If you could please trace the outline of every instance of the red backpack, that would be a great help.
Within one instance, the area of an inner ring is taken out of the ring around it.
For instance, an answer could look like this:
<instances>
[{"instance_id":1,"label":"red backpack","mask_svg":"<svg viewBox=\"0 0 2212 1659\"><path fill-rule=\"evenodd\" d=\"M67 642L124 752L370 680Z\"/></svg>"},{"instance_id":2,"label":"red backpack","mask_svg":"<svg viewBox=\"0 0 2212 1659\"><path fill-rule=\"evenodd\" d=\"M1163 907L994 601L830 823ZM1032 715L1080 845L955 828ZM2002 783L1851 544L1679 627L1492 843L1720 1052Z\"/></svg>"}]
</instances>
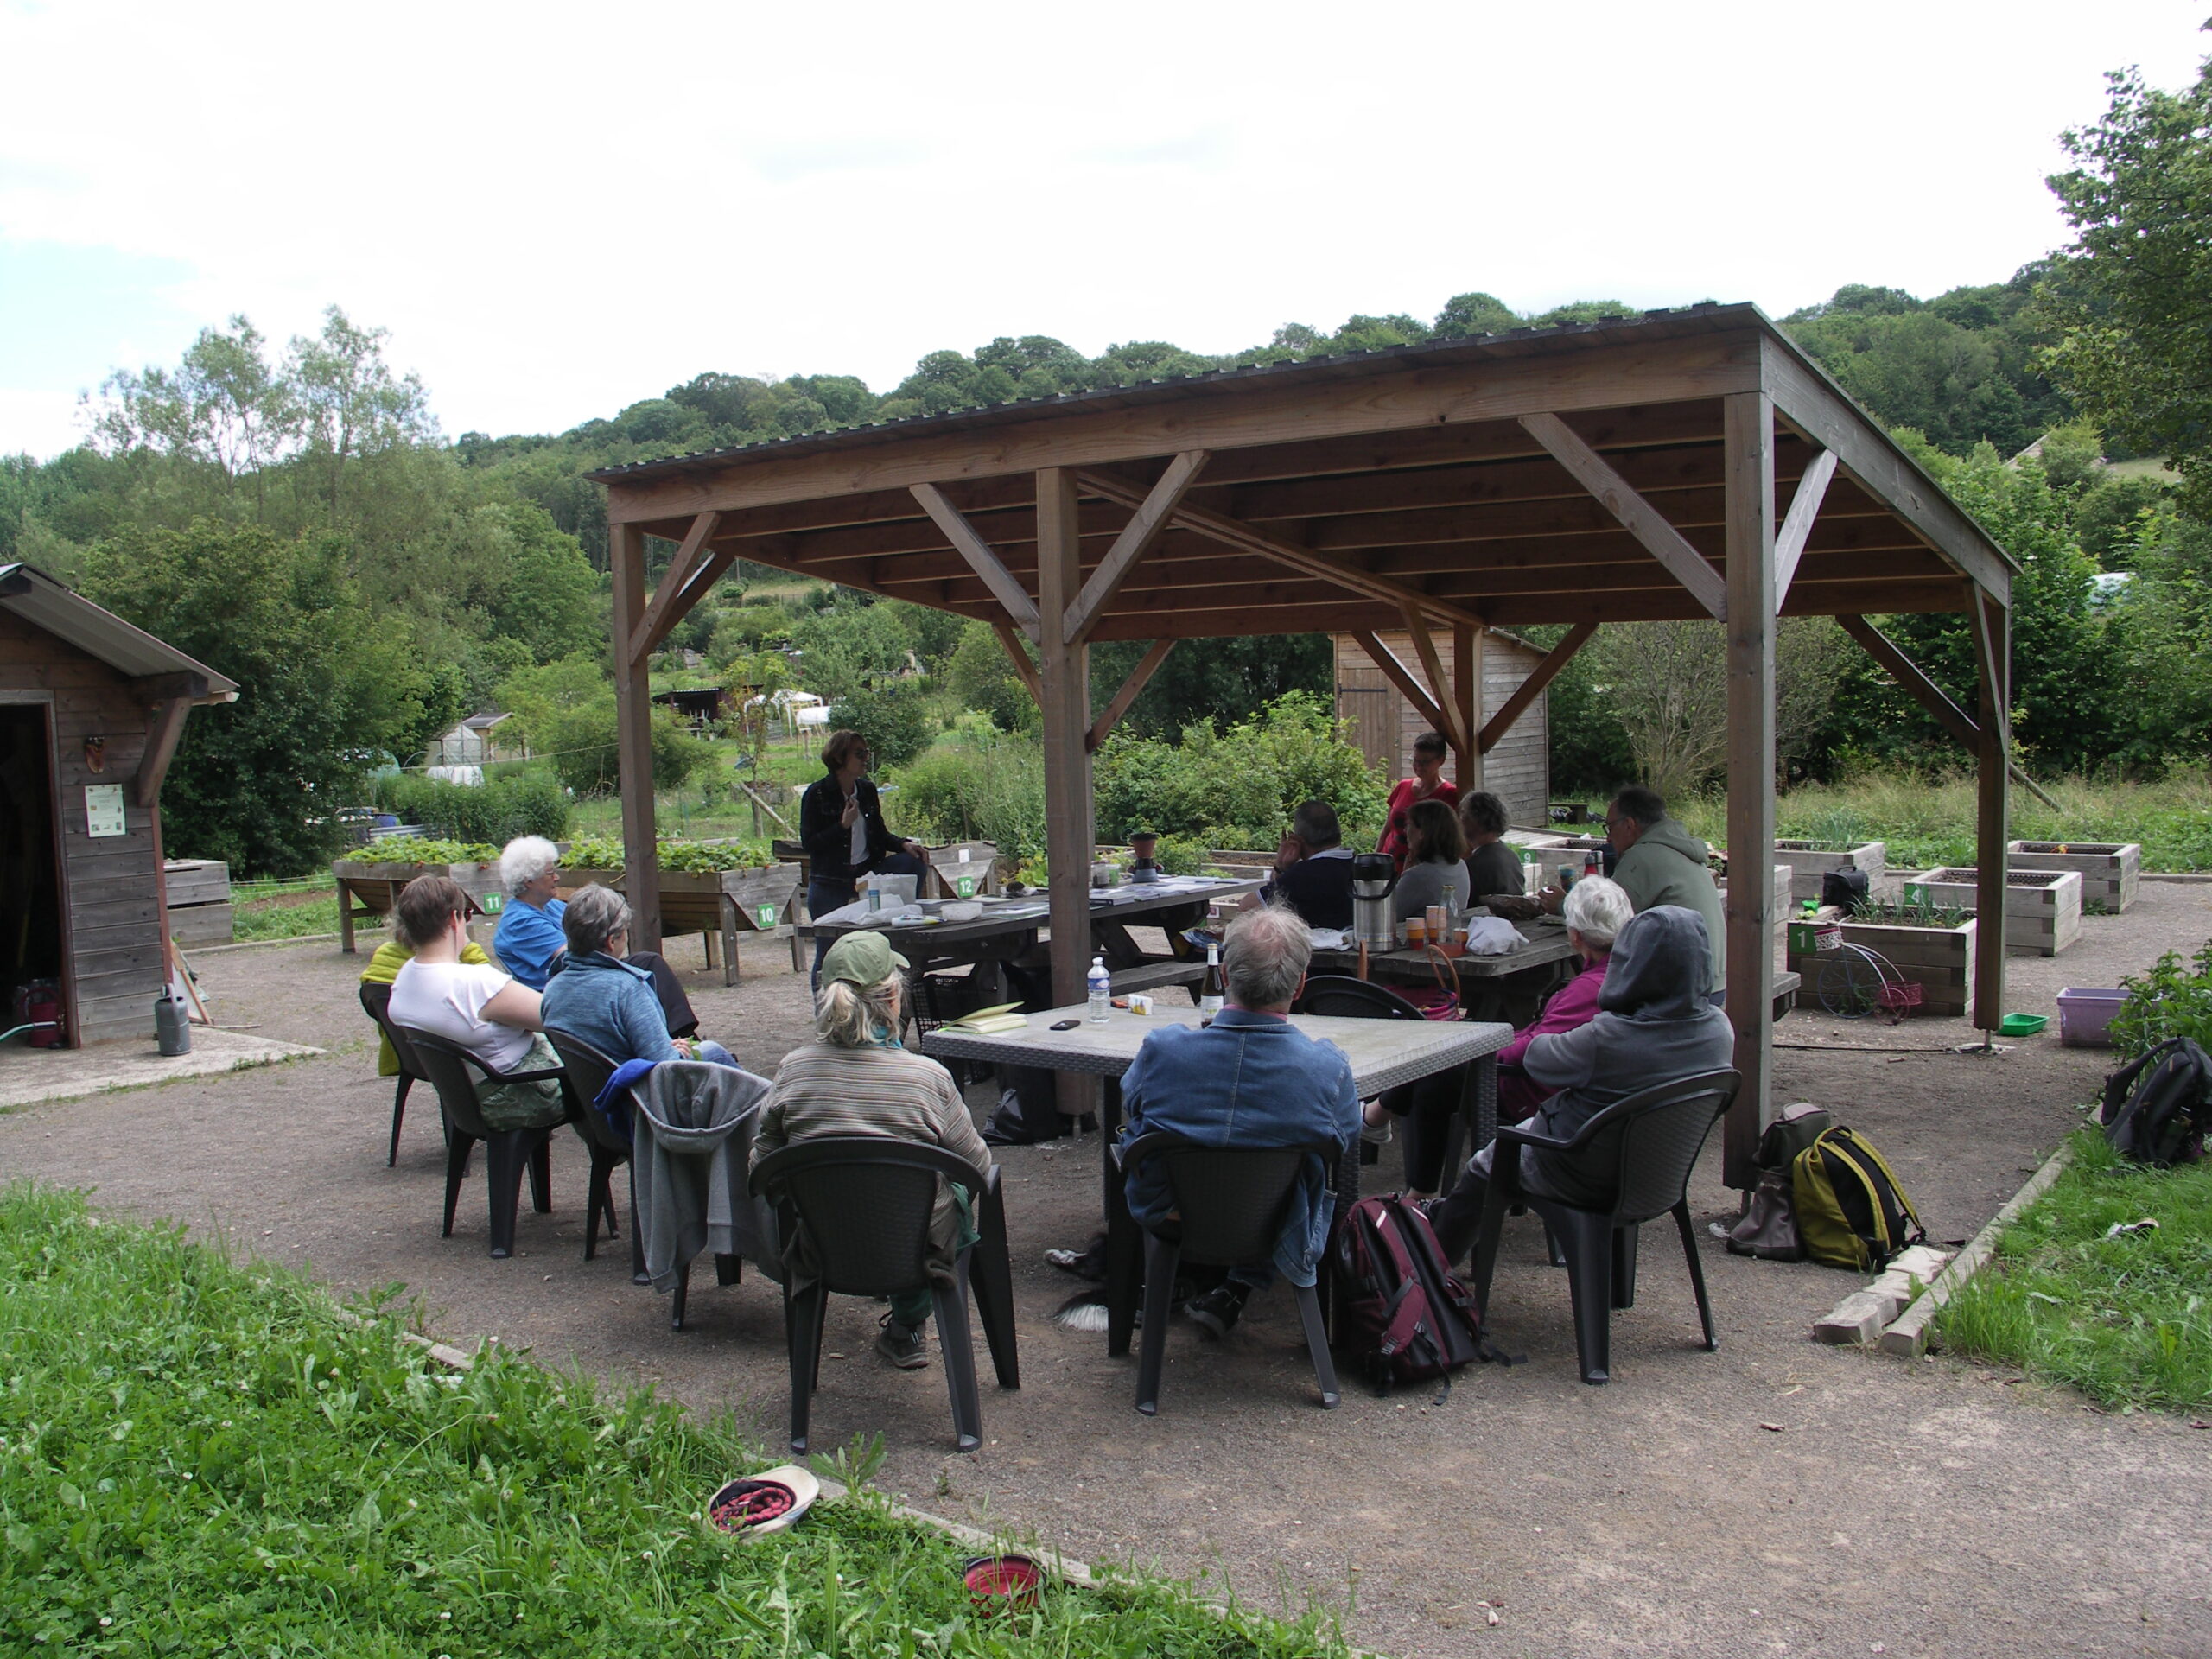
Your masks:
<instances>
[{"instance_id":1,"label":"red backpack","mask_svg":"<svg viewBox=\"0 0 2212 1659\"><path fill-rule=\"evenodd\" d=\"M1477 1359L1506 1359L1484 1339L1472 1294L1452 1276L1426 1218L1404 1200L1392 1194L1361 1198L1338 1220L1329 1255L1335 1278L1338 1344L1361 1369L1379 1394L1396 1384L1444 1378L1448 1393L1450 1372Z\"/></svg>"}]
</instances>

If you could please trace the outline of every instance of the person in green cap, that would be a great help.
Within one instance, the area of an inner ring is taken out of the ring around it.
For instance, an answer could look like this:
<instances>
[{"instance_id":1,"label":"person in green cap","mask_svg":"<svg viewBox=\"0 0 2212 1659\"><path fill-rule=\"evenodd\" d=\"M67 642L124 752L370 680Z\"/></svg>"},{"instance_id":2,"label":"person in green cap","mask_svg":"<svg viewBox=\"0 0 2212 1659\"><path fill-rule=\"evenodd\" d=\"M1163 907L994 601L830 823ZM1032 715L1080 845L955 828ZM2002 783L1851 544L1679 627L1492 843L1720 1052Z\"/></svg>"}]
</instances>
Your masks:
<instances>
[{"instance_id":1,"label":"person in green cap","mask_svg":"<svg viewBox=\"0 0 2212 1659\"><path fill-rule=\"evenodd\" d=\"M953 1078L938 1061L905 1050L899 1039L907 963L880 933L859 930L836 939L823 957L816 1014L817 1040L788 1052L779 1069L753 1144L756 1158L787 1145L825 1135L874 1135L940 1147L983 1170L993 1161ZM917 1369L929 1363L924 1328L931 1315L933 1298L926 1288L893 1297L874 1348L899 1369ZM950 1284L957 1253L976 1240L968 1193L941 1180L931 1227L930 1275ZM785 1255L794 1275L807 1275L808 1247L804 1236L790 1242Z\"/></svg>"}]
</instances>

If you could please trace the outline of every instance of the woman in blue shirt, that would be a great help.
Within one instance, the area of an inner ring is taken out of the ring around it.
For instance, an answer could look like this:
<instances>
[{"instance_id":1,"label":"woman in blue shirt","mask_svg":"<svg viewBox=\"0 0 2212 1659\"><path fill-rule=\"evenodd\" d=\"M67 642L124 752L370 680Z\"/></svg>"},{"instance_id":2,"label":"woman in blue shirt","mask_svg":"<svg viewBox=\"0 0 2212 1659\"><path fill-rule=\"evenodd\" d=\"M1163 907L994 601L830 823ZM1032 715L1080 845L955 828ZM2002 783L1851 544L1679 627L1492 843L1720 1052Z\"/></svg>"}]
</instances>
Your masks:
<instances>
[{"instance_id":1,"label":"woman in blue shirt","mask_svg":"<svg viewBox=\"0 0 2212 1659\"><path fill-rule=\"evenodd\" d=\"M649 972L624 957L632 918L624 899L610 890L594 883L578 891L563 909L565 965L549 982L541 1001L542 1022L591 1045L616 1065L635 1058L658 1062L694 1058L734 1066L729 1050L716 1042L672 1039Z\"/></svg>"},{"instance_id":2,"label":"woman in blue shirt","mask_svg":"<svg viewBox=\"0 0 2212 1659\"><path fill-rule=\"evenodd\" d=\"M508 899L500 912L493 943L493 953L516 981L542 994L558 974L569 947L563 928L566 906L556 895L560 853L554 842L528 835L507 842L499 859L500 881ZM635 952L623 958L627 965L645 974L669 1031L686 1037L697 1030L698 1021L674 969L656 952Z\"/></svg>"}]
</instances>

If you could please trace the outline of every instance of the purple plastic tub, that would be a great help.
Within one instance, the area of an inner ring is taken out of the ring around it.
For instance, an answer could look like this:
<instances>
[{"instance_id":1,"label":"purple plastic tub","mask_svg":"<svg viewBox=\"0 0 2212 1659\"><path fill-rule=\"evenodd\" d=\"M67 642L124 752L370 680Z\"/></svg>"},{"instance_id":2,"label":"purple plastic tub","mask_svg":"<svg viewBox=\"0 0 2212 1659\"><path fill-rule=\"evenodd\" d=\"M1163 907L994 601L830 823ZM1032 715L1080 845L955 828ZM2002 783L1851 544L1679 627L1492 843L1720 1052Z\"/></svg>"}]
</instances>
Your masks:
<instances>
[{"instance_id":1,"label":"purple plastic tub","mask_svg":"<svg viewBox=\"0 0 2212 1659\"><path fill-rule=\"evenodd\" d=\"M2107 1030L2108 1023L2123 1006L2128 993L2119 988L2068 988L2057 993L2061 1043L2069 1046L2113 1046Z\"/></svg>"}]
</instances>

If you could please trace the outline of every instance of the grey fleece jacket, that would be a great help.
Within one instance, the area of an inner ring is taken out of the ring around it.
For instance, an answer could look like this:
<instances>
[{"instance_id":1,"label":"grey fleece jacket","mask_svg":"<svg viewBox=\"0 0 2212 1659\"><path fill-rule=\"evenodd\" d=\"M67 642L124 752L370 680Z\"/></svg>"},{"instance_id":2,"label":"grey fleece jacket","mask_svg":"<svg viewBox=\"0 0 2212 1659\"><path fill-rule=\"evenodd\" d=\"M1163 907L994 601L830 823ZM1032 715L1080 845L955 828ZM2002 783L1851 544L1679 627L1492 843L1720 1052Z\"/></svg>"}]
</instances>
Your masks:
<instances>
[{"instance_id":1,"label":"grey fleece jacket","mask_svg":"<svg viewBox=\"0 0 2212 1659\"><path fill-rule=\"evenodd\" d=\"M1669 818L1644 830L1631 847L1619 855L1612 878L1625 892L1638 913L1660 906L1677 906L1694 911L1703 920L1707 940L1711 976L1708 989L1717 996L1726 989L1726 961L1722 903L1707 861L1709 849L1705 842L1690 835L1680 822Z\"/></svg>"},{"instance_id":2,"label":"grey fleece jacket","mask_svg":"<svg viewBox=\"0 0 2212 1659\"><path fill-rule=\"evenodd\" d=\"M1726 1068L1732 1063L1734 1033L1725 1013L1704 1001L1700 982L1707 948L1703 921L1695 912L1681 906L1661 906L1633 916L1617 938L1599 995L1599 1013L1582 1027L1531 1039L1522 1062L1532 1081L1554 1093L1537 1112L1541 1133L1567 1140L1605 1108L1657 1084ZM1580 1205L1600 1208L1612 1198L1583 1161L1531 1148L1525 1151L1522 1173L1535 1188Z\"/></svg>"},{"instance_id":3,"label":"grey fleece jacket","mask_svg":"<svg viewBox=\"0 0 2212 1659\"><path fill-rule=\"evenodd\" d=\"M632 1161L635 1226L639 1229L645 1265L656 1291L672 1291L679 1269L702 1250L750 1258L772 1278L781 1280L784 1269L772 1210L747 1193L749 1156L758 1112L772 1088L767 1080L734 1067L673 1060L658 1065L635 1086Z\"/></svg>"}]
</instances>

